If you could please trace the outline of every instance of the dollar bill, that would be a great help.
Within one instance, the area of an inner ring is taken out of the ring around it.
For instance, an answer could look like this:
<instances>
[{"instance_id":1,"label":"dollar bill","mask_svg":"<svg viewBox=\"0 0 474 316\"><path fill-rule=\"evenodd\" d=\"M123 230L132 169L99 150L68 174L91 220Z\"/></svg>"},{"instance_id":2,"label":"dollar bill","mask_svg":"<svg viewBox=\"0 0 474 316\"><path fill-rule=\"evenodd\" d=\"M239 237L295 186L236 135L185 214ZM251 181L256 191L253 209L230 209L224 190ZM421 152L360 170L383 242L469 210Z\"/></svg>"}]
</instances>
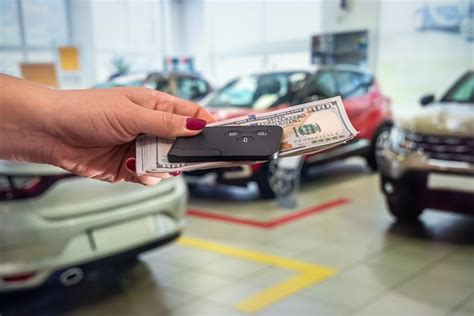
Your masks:
<instances>
[{"instance_id":1,"label":"dollar bill","mask_svg":"<svg viewBox=\"0 0 474 316\"><path fill-rule=\"evenodd\" d=\"M207 126L238 126L261 125L277 125L283 127L283 133L279 157L286 157L298 155L317 153L342 144L353 138L357 134L348 117L341 98L335 97L294 106L283 109L248 115L216 122ZM229 167L256 162L219 162L197 163L169 163L167 156L174 140L147 135L138 137L136 145L137 159L137 174L184 171L203 169Z\"/></svg>"}]
</instances>

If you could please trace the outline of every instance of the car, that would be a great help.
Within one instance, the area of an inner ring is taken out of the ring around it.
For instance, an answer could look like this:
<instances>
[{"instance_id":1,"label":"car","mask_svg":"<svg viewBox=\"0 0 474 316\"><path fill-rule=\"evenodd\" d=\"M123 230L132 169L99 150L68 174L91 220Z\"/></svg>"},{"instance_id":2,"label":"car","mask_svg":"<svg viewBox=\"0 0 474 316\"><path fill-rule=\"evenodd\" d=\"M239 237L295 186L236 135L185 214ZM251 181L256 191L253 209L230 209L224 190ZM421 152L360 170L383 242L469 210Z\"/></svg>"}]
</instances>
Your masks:
<instances>
[{"instance_id":1,"label":"car","mask_svg":"<svg viewBox=\"0 0 474 316\"><path fill-rule=\"evenodd\" d=\"M416 221L426 208L470 214L474 214L474 71L470 70L461 77L437 102L433 94L422 97L420 101L424 107L419 113L410 119L402 120L397 123L390 132L386 132L379 139L377 158L379 162L381 175L381 186L390 212L397 219L403 221Z\"/></svg>"},{"instance_id":2,"label":"car","mask_svg":"<svg viewBox=\"0 0 474 316\"><path fill-rule=\"evenodd\" d=\"M147 73L135 73L123 75L114 78L109 81L95 85L94 88L105 88L129 86L142 86L153 89L158 90L177 96L181 98L198 102L204 97L212 91L212 86L198 74L189 72L151 72Z\"/></svg>"},{"instance_id":3,"label":"car","mask_svg":"<svg viewBox=\"0 0 474 316\"><path fill-rule=\"evenodd\" d=\"M182 177L167 179L155 187L150 187L129 183L119 183L113 184L91 179L74 176L61 169L47 165L0 161L0 293L35 288L48 283L59 282L67 287L78 283L92 266L105 263L133 262L140 253L171 242L179 236L184 226L184 219L187 200L187 187Z\"/></svg>"},{"instance_id":4,"label":"car","mask_svg":"<svg viewBox=\"0 0 474 316\"><path fill-rule=\"evenodd\" d=\"M377 169L377 163L375 159L375 146L377 137L392 126L390 106L390 99L382 93L373 75L355 66L344 65L322 66L312 73L304 71L276 72L244 76L232 81L220 89L211 94L202 101L202 105L208 108L220 120L252 113L284 108L292 105L341 95L346 109L350 119L359 133L355 139L347 144L319 154L304 156L300 162L292 162L296 166L296 172L286 172L286 168L282 168L278 159L265 163L221 169L214 169L189 172L185 174L188 182L192 184L208 181L236 185L246 185L251 181L257 182L262 198L273 198L277 195L284 195L293 189L301 176L306 170L312 166L336 159L340 159L356 155L364 156L371 168Z\"/></svg>"}]
</instances>

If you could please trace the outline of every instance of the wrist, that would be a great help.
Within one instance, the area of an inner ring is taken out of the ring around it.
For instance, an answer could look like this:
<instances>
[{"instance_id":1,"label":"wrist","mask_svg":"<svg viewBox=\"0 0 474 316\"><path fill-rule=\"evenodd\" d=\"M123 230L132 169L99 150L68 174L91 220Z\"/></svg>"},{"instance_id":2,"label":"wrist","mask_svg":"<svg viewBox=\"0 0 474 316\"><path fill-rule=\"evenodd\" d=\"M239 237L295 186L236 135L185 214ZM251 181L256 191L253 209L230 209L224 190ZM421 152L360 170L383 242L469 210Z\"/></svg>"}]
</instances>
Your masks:
<instances>
[{"instance_id":1,"label":"wrist","mask_svg":"<svg viewBox=\"0 0 474 316\"><path fill-rule=\"evenodd\" d=\"M0 87L2 91L0 93L0 133L2 140L0 143L0 159L4 159L27 162L46 163L51 163L52 158L51 154L52 150L51 146L52 124L51 119L57 91L45 88L16 78L1 76L0 81Z\"/></svg>"}]
</instances>

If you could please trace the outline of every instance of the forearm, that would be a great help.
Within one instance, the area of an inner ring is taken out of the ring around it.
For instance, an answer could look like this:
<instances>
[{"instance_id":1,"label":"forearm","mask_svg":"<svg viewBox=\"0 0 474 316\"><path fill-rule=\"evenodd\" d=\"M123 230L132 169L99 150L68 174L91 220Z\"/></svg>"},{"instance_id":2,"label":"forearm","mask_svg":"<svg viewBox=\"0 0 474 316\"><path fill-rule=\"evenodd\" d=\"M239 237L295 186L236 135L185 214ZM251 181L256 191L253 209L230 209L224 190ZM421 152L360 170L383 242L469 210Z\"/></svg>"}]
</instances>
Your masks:
<instances>
[{"instance_id":1,"label":"forearm","mask_svg":"<svg viewBox=\"0 0 474 316\"><path fill-rule=\"evenodd\" d=\"M0 74L0 159L34 162L49 162L48 150L45 146L45 140L49 138L52 114L54 111L54 105L55 91L20 79Z\"/></svg>"}]
</instances>

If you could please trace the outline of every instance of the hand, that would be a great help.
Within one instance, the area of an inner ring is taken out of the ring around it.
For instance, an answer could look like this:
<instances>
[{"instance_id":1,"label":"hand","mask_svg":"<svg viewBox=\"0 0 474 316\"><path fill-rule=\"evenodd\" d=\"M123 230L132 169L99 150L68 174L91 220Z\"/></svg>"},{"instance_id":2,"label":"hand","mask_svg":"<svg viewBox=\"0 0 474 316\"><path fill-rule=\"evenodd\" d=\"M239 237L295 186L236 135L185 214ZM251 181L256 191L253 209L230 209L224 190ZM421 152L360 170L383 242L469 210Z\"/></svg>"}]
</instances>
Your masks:
<instances>
[{"instance_id":1,"label":"hand","mask_svg":"<svg viewBox=\"0 0 474 316\"><path fill-rule=\"evenodd\" d=\"M56 129L56 137L51 140L51 156L55 164L76 174L112 182L123 180L143 183L149 185L154 185L162 178L170 177L168 174L154 174L153 177L147 176L137 176L135 172L135 138L142 133L150 134L168 138L174 138L178 136L190 136L198 134L207 123L215 119L203 108L193 103L179 99L168 94L144 88L116 88L112 89L61 92L58 101L58 125Z\"/></svg>"},{"instance_id":2,"label":"hand","mask_svg":"<svg viewBox=\"0 0 474 316\"><path fill-rule=\"evenodd\" d=\"M48 90L48 96L38 100L46 100L37 114L37 108L27 107L13 116L22 127L15 134L10 127L7 133L11 142L20 142L25 141L30 144L28 152L24 154L12 154L18 160L34 162L45 162L58 166L75 174L111 182L126 181L138 182L148 185L153 185L159 182L160 178L167 178L170 174L154 174L150 176L137 176L135 169L135 138L143 133L169 138L180 136L190 136L198 134L206 124L215 120L205 109L195 104L161 92L144 88L121 88L61 91ZM12 124L12 114L6 111L6 122ZM24 124L21 117L25 117Z\"/></svg>"}]
</instances>

